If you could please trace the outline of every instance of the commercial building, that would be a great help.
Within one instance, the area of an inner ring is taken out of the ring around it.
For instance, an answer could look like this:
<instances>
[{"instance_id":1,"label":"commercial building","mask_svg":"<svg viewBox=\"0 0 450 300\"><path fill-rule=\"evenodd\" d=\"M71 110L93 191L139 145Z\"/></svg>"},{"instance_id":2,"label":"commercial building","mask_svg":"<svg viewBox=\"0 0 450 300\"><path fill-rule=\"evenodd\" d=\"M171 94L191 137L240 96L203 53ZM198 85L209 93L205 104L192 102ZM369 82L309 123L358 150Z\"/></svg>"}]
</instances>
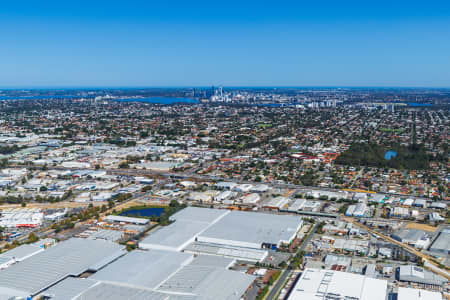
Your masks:
<instances>
[{"instance_id":1,"label":"commercial building","mask_svg":"<svg viewBox=\"0 0 450 300\"><path fill-rule=\"evenodd\" d=\"M290 294L287 300L317 300L340 299L375 300L385 300L387 291L387 281L372 278L360 275L337 271L307 268L302 274Z\"/></svg>"}]
</instances>

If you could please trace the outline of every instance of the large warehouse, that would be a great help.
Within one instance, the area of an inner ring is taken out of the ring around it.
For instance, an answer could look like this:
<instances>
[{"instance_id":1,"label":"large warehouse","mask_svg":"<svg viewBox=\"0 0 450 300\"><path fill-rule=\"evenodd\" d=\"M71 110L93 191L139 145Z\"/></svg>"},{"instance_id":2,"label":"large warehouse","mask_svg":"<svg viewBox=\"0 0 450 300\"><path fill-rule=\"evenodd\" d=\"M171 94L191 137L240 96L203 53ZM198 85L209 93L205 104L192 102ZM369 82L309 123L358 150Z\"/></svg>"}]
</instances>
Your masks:
<instances>
[{"instance_id":1,"label":"large warehouse","mask_svg":"<svg viewBox=\"0 0 450 300\"><path fill-rule=\"evenodd\" d=\"M337 271L307 268L302 274L293 289L288 300L315 300L338 299L378 300L385 300L387 292L387 281L368 277L361 275Z\"/></svg>"},{"instance_id":2,"label":"large warehouse","mask_svg":"<svg viewBox=\"0 0 450 300\"><path fill-rule=\"evenodd\" d=\"M301 217L297 216L235 211L190 207L188 207L173 216L174 223L152 233L138 245L144 249L155 249L176 251L180 251L184 249L193 242L199 242L203 244L210 244L229 247L235 247L247 249L260 249L264 248L275 249L282 244L288 244L293 240L303 224Z\"/></svg>"},{"instance_id":3,"label":"large warehouse","mask_svg":"<svg viewBox=\"0 0 450 300\"><path fill-rule=\"evenodd\" d=\"M35 296L45 289L70 276L78 276L87 271L96 271L126 253L123 246L118 244L100 240L79 239L73 238L34 255L18 263L12 265L5 269L0 271L0 299L8 299L14 296L26 297Z\"/></svg>"},{"instance_id":4,"label":"large warehouse","mask_svg":"<svg viewBox=\"0 0 450 300\"><path fill-rule=\"evenodd\" d=\"M235 259L208 255L195 256L188 253L174 251L154 250L147 251L137 250L128 253L121 245L106 241L73 238L58 244L15 263L0 271L0 300L25 299L76 300L122 299L135 300L147 299L152 300L181 300L216 299L239 300L245 293L256 277L228 269L235 263Z\"/></svg>"},{"instance_id":5,"label":"large warehouse","mask_svg":"<svg viewBox=\"0 0 450 300\"><path fill-rule=\"evenodd\" d=\"M101 299L116 300L126 299L131 300L139 300L143 299L154 300L181 300L216 299L239 300L256 277L227 269L235 260L214 256L195 256L181 252L154 250L146 251L136 250L120 258L86 279L76 278L68 278L46 290L42 294L45 299L56 300L97 300Z\"/></svg>"},{"instance_id":6,"label":"large warehouse","mask_svg":"<svg viewBox=\"0 0 450 300\"><path fill-rule=\"evenodd\" d=\"M252 248L256 249L265 248L276 249L282 244L288 244L293 240L303 224L301 217L289 215L281 215L261 213L236 211L232 211L202 233L197 237L197 241L207 243L235 246L246 248Z\"/></svg>"},{"instance_id":7,"label":"large warehouse","mask_svg":"<svg viewBox=\"0 0 450 300\"><path fill-rule=\"evenodd\" d=\"M197 236L226 215L230 211L224 210L192 207L188 207L171 216L171 220L175 221L175 222L166 227L162 227L152 233L146 238L139 243L139 247L145 249L154 249L174 251L180 251L195 240Z\"/></svg>"}]
</instances>

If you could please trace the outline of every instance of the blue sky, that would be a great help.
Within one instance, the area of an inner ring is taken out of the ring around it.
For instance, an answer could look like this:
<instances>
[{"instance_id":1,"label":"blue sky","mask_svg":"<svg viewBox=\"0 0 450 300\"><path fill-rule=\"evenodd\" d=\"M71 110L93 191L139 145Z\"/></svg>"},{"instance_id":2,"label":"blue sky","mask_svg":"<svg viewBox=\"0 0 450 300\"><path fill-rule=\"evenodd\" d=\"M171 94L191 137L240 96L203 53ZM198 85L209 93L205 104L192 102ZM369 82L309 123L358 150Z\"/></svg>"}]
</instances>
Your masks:
<instances>
[{"instance_id":1,"label":"blue sky","mask_svg":"<svg viewBox=\"0 0 450 300\"><path fill-rule=\"evenodd\" d=\"M222 84L226 86L425 86L450 87L450 1L251 1L137 1L131 0L111 1L25 1L1 1L0 8L0 87L105 86L203 86Z\"/></svg>"}]
</instances>

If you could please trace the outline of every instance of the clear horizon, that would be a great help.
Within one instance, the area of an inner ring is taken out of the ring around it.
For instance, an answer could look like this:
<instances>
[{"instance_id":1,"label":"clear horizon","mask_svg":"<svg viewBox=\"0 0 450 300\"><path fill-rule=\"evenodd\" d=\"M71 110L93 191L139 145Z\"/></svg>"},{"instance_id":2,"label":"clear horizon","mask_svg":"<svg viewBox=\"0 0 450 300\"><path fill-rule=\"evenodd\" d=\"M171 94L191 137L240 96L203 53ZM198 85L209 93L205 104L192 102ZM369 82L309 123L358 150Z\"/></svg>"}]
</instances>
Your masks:
<instances>
[{"instance_id":1,"label":"clear horizon","mask_svg":"<svg viewBox=\"0 0 450 300\"><path fill-rule=\"evenodd\" d=\"M276 4L268 1L231 1L224 3L172 1L168 3L130 0L125 4L121 1L89 1L65 2L52 0L40 2L26 0L2 3L0 7L0 33L2 37L0 52L0 88L89 88L198 87L216 85L239 87L359 87L450 88L450 4L445 1L424 2L420 1L380 1L375 4L350 1L343 3L324 1L317 3L302 1L288 1Z\"/></svg>"}]
</instances>

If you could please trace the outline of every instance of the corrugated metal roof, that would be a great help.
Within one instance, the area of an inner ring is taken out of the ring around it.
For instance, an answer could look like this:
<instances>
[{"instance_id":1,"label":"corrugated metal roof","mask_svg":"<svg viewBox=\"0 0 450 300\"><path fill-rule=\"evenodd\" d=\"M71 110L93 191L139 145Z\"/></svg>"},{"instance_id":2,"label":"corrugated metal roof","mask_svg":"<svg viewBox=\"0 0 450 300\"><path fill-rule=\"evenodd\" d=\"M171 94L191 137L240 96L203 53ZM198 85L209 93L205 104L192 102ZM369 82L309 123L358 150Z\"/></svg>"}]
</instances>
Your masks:
<instances>
[{"instance_id":1,"label":"corrugated metal roof","mask_svg":"<svg viewBox=\"0 0 450 300\"><path fill-rule=\"evenodd\" d=\"M178 212L170 218L176 221L168 226L166 226L154 231L146 238L139 243L139 246L143 248L152 249L152 248L179 251L193 241L194 237L201 233L214 223L230 212L226 210L211 209L192 207L188 207Z\"/></svg>"},{"instance_id":2,"label":"corrugated metal roof","mask_svg":"<svg viewBox=\"0 0 450 300\"><path fill-rule=\"evenodd\" d=\"M260 213L236 211L232 211L217 222L205 231L199 237L199 242L201 237L208 238L247 243L252 243L261 245L264 243L278 244L282 241L287 241L291 239L299 229L303 223L301 217L289 215L280 215Z\"/></svg>"},{"instance_id":3,"label":"corrugated metal roof","mask_svg":"<svg viewBox=\"0 0 450 300\"><path fill-rule=\"evenodd\" d=\"M184 265L188 264L192 259L192 255L187 253L155 250L147 251L138 251L133 251L109 265L89 278L96 280L123 283L150 288L155 288L163 281L178 270Z\"/></svg>"},{"instance_id":4,"label":"corrugated metal roof","mask_svg":"<svg viewBox=\"0 0 450 300\"><path fill-rule=\"evenodd\" d=\"M190 264L184 267L161 285L157 290L173 293L178 293L193 294L206 299L217 299L236 300L240 299L249 286L254 281L255 277L249 275L226 269L227 261L223 258L211 256L205 257L200 256Z\"/></svg>"},{"instance_id":5,"label":"corrugated metal roof","mask_svg":"<svg viewBox=\"0 0 450 300\"><path fill-rule=\"evenodd\" d=\"M148 224L150 220L149 219L139 218L128 217L124 216L109 215L104 219L108 221L119 222L132 223L136 224L140 224L145 225L143 224Z\"/></svg>"},{"instance_id":6,"label":"corrugated metal roof","mask_svg":"<svg viewBox=\"0 0 450 300\"><path fill-rule=\"evenodd\" d=\"M61 243L47 250L33 256L0 272L0 287L6 287L16 289L30 295L35 295L46 288L70 275L78 275L87 270L92 266L103 260L106 256L112 260L124 254L124 247L118 244L99 240L76 239L74 238Z\"/></svg>"},{"instance_id":7,"label":"corrugated metal roof","mask_svg":"<svg viewBox=\"0 0 450 300\"><path fill-rule=\"evenodd\" d=\"M194 296L176 295L172 295L139 288L136 288L106 283L101 283L94 286L86 291L81 295L74 299L77 300L99 300L103 299L114 300L125 300L123 299L132 300L199 300L199 298Z\"/></svg>"},{"instance_id":8,"label":"corrugated metal roof","mask_svg":"<svg viewBox=\"0 0 450 300\"><path fill-rule=\"evenodd\" d=\"M70 277L55 285L47 290L43 293L46 296L51 297L52 300L67 300L72 299L81 294L88 289L95 285L99 283L95 280L75 278Z\"/></svg>"},{"instance_id":9,"label":"corrugated metal roof","mask_svg":"<svg viewBox=\"0 0 450 300\"><path fill-rule=\"evenodd\" d=\"M184 250L193 253L206 254L222 256L234 258L242 260L258 261L262 261L268 254L267 250L252 249L248 248L236 247L224 245L219 245L197 242L195 242L188 245Z\"/></svg>"},{"instance_id":10,"label":"corrugated metal roof","mask_svg":"<svg viewBox=\"0 0 450 300\"><path fill-rule=\"evenodd\" d=\"M26 244L24 244L8 251L0 255L0 258L14 258L14 259L19 261L43 251L44 251L44 249L37 246L30 245Z\"/></svg>"}]
</instances>

